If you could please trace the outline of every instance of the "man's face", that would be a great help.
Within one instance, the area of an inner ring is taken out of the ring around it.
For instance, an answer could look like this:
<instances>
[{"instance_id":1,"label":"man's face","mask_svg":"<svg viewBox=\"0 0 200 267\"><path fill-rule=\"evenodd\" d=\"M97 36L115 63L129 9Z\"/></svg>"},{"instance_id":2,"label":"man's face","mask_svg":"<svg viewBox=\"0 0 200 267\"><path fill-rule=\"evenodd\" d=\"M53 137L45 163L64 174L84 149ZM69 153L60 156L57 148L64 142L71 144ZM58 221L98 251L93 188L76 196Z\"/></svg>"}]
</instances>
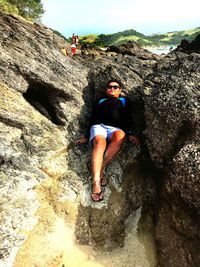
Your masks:
<instances>
[{"instance_id":1,"label":"man's face","mask_svg":"<svg viewBox=\"0 0 200 267\"><path fill-rule=\"evenodd\" d=\"M117 98L119 97L121 93L121 89L118 83L116 82L110 82L106 89L106 94L111 97L115 97Z\"/></svg>"}]
</instances>

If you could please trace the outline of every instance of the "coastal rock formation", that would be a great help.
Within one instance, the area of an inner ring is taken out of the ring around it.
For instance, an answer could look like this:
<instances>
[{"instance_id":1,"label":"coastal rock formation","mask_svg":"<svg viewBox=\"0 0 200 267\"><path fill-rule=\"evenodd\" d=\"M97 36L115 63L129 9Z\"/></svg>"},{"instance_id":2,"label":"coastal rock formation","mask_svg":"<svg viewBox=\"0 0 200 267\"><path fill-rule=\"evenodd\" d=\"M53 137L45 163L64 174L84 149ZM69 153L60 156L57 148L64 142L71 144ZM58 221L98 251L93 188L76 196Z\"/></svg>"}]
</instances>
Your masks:
<instances>
[{"instance_id":1,"label":"coastal rock formation","mask_svg":"<svg viewBox=\"0 0 200 267\"><path fill-rule=\"evenodd\" d=\"M120 67L129 65L129 69L126 76L131 77L130 69L134 68L134 72L138 74L142 82L132 88L131 85L137 80L137 76L134 76L130 84L126 81L127 87L132 89L127 93L133 94L133 99L139 99L135 104L138 108L137 119L144 128L143 118L145 122L146 127L144 131L145 142L152 159L157 168L157 182L159 198L155 208L155 220L156 224L155 231L159 258L158 263L159 266L197 266L200 264L199 259L200 255L197 248L200 241L199 220L200 211L199 206L200 201L199 194L200 191L199 184L200 175L199 166L200 153L199 148L199 140L200 136L199 127L199 107L200 55L197 54L199 45L199 35L193 42L182 50L177 49L166 56L161 58L152 57L149 61L149 54L145 57L141 57L141 49L130 43L125 45L115 47L108 50L106 56L105 64L106 60L110 62L110 56L115 58L113 69L117 69L120 60L121 62ZM94 65L98 62L102 61L105 56L101 53L100 57L97 56L93 57ZM141 69L136 67L135 62L140 58ZM143 99L144 107L139 105ZM84 60L90 59L89 54ZM111 67L107 67L108 74ZM143 117L139 116L144 112ZM95 79L99 75L94 75Z\"/></svg>"},{"instance_id":2,"label":"coastal rock formation","mask_svg":"<svg viewBox=\"0 0 200 267\"><path fill-rule=\"evenodd\" d=\"M125 55L137 56L138 58L147 60L148 59L159 59L159 56L153 54L147 50L146 50L142 48L134 41L127 41L129 42L119 45L113 45L109 46L108 51L115 52L120 54Z\"/></svg>"},{"instance_id":3,"label":"coastal rock formation","mask_svg":"<svg viewBox=\"0 0 200 267\"><path fill-rule=\"evenodd\" d=\"M175 50L176 51L188 53L200 53L200 34L191 42L190 42L184 39L182 40L180 45L178 46L177 47Z\"/></svg>"},{"instance_id":4,"label":"coastal rock formation","mask_svg":"<svg viewBox=\"0 0 200 267\"><path fill-rule=\"evenodd\" d=\"M141 75L142 65L137 59L133 60L140 69L137 73L130 69L128 74L128 69L124 64L123 71L120 65L116 68L114 63L116 56L104 66L105 56L98 62L93 70L79 60L63 56L60 50L64 45L64 40L56 35L50 30L38 24L32 24L14 16L1 14L0 21L1 44L0 49L0 123L1 139L0 152L1 172L0 176L1 198L1 222L0 265L5 267L14 266L60 266L66 263L70 255L72 246L79 257L81 254L73 244L74 237L79 244L90 245L101 251L109 251L124 245L126 234L126 228L134 223L136 228L141 212L141 208L145 198L146 186L145 177L140 170L140 165L137 159L138 150L129 144L124 144L122 151L107 171L110 182L104 193L104 201L100 203L93 203L90 199L91 185L90 152L86 146L75 146L73 140L81 136L87 127L87 120L90 115L92 104L104 82L115 74L119 78L124 75L124 80L130 79L129 95L134 86L141 87L143 82ZM144 265L151 266L143 251ZM141 244L137 241L141 251L145 250L145 244ZM152 251L152 261L155 262L155 256ZM127 95L129 90L124 90Z\"/></svg>"},{"instance_id":5,"label":"coastal rock formation","mask_svg":"<svg viewBox=\"0 0 200 267\"><path fill-rule=\"evenodd\" d=\"M106 51L93 49L85 51L74 57L64 56L60 51L65 44L63 39L44 26L29 23L17 17L0 13L0 32L1 36L0 53L0 162L1 166L0 177L1 234L0 243L0 265L5 267L38 266L64 266L75 252L76 266L80 266L78 258L82 259L81 246L71 250L71 245L75 241L81 245L89 245L102 253L124 247L128 231L134 228L134 241L138 241L138 232L141 239L137 244L140 250L133 256L120 259L121 265L116 261L110 262L109 266L134 266L130 264L149 266L156 266L155 252L153 240L141 242L143 234L148 231L148 235L152 233L150 214L155 213L155 237L157 242L159 266L200 266L200 257L198 246L200 237L199 224L200 207L199 186L199 124L198 119L199 109L198 94L200 78L199 63L200 55L196 53L186 53L175 51L164 57L157 56L141 49L133 43L116 47L111 47ZM107 174L110 179L109 185L105 190L103 203L93 203L90 199L91 184L90 163L90 153L87 146L75 146L73 141L84 134L94 99L102 94L105 82L111 78L121 79L125 86L123 93L129 96L133 103L133 113L136 125L135 130L141 135L141 152L126 142L120 153L107 170ZM97 254L88 254L92 257L86 266L98 266L102 261ZM151 257L146 251L151 251ZM95 262L91 259L95 256Z\"/></svg>"},{"instance_id":6,"label":"coastal rock formation","mask_svg":"<svg viewBox=\"0 0 200 267\"><path fill-rule=\"evenodd\" d=\"M153 74L146 78L146 85L144 89L145 115L147 125L146 132L147 142L151 157L157 166L164 171L161 183L160 200L156 208L157 218L155 235L158 245L159 259L159 266L199 266L200 262L200 255L197 249L200 239L199 221L200 211L200 168L200 159L199 140L200 136L199 127L199 111L200 55L195 54L178 53L173 53L157 64Z\"/></svg>"}]
</instances>

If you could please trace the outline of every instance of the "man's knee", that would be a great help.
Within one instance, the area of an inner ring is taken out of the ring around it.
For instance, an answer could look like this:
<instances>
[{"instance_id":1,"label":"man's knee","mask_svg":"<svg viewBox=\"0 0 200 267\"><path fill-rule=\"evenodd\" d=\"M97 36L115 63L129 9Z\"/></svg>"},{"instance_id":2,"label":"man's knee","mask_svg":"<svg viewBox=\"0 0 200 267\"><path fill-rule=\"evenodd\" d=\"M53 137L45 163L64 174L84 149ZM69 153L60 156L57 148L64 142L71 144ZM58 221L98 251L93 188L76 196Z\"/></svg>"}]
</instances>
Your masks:
<instances>
[{"instance_id":1,"label":"man's knee","mask_svg":"<svg viewBox=\"0 0 200 267\"><path fill-rule=\"evenodd\" d=\"M106 145L106 141L105 137L101 136L95 136L93 139L93 146L95 147L99 146L102 147Z\"/></svg>"},{"instance_id":2,"label":"man's knee","mask_svg":"<svg viewBox=\"0 0 200 267\"><path fill-rule=\"evenodd\" d=\"M125 137L125 133L123 131L119 130L118 130L114 132L111 138L112 141L117 142L121 142L122 143L124 141Z\"/></svg>"}]
</instances>

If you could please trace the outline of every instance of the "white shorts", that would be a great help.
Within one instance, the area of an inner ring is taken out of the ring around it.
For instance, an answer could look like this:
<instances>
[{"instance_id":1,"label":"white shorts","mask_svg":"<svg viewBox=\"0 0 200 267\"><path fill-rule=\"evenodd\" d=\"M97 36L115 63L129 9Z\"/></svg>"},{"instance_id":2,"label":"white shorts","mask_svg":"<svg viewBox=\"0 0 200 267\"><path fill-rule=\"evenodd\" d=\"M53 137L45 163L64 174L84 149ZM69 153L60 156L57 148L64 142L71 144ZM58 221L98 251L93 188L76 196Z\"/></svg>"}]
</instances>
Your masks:
<instances>
[{"instance_id":1,"label":"white shorts","mask_svg":"<svg viewBox=\"0 0 200 267\"><path fill-rule=\"evenodd\" d=\"M90 131L90 141L89 139L90 143L94 137L98 135L104 136L105 138L105 139L109 140L112 134L113 133L118 130L119 130L123 131L121 129L116 127L104 125L105 124L99 124L91 126Z\"/></svg>"}]
</instances>

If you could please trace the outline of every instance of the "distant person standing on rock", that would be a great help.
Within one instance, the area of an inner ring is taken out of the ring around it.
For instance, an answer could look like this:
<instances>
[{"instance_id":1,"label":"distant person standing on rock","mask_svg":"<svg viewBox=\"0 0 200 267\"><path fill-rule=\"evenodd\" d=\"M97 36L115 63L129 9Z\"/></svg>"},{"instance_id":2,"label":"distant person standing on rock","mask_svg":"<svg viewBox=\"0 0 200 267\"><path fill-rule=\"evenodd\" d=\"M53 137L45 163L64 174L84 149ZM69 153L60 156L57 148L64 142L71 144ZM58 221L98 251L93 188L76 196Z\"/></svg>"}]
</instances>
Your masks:
<instances>
[{"instance_id":1,"label":"distant person standing on rock","mask_svg":"<svg viewBox=\"0 0 200 267\"><path fill-rule=\"evenodd\" d=\"M72 40L71 51L73 57L76 53L76 49L79 41L78 37L79 39L78 35L75 36L74 32L72 36Z\"/></svg>"},{"instance_id":2,"label":"distant person standing on rock","mask_svg":"<svg viewBox=\"0 0 200 267\"><path fill-rule=\"evenodd\" d=\"M101 187L107 185L108 181L105 175L105 169L110 162L112 161L119 151L127 135L129 141L133 142L136 146L140 145L138 138L135 136L131 130L133 124L131 116L131 112L130 101L127 97L121 97L122 84L119 80L111 79L107 84L105 91L105 96L101 98L97 99L96 103L93 110L89 127L87 134L83 137L75 141L76 144L83 144L89 141L93 146L91 161L92 165L93 185L91 199L96 202L103 200L103 195Z\"/></svg>"}]
</instances>

